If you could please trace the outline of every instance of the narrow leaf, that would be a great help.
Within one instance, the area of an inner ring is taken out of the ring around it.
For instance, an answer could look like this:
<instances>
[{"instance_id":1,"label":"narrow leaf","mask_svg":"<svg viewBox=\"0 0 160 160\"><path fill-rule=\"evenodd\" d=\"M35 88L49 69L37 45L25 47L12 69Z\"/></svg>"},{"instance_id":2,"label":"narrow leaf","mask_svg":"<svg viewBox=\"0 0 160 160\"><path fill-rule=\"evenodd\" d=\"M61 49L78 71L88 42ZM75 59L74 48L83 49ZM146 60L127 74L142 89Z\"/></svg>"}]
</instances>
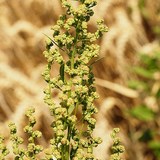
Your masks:
<instances>
[{"instance_id":1,"label":"narrow leaf","mask_svg":"<svg viewBox=\"0 0 160 160\"><path fill-rule=\"evenodd\" d=\"M62 81L64 82L64 62L60 67L60 76Z\"/></svg>"},{"instance_id":2,"label":"narrow leaf","mask_svg":"<svg viewBox=\"0 0 160 160\"><path fill-rule=\"evenodd\" d=\"M146 78L152 79L153 78L153 74L150 70L149 72L148 70L141 67L134 67L133 69L138 75L143 77Z\"/></svg>"},{"instance_id":3,"label":"narrow leaf","mask_svg":"<svg viewBox=\"0 0 160 160\"><path fill-rule=\"evenodd\" d=\"M145 121L150 121L154 119L155 118L155 114L152 110L147 107L143 105L135 107L134 108L130 110L130 114L134 117L140 120Z\"/></svg>"},{"instance_id":4,"label":"narrow leaf","mask_svg":"<svg viewBox=\"0 0 160 160\"><path fill-rule=\"evenodd\" d=\"M71 115L71 114L74 110L75 106L73 105L71 106L70 106L68 110L68 114Z\"/></svg>"}]
</instances>

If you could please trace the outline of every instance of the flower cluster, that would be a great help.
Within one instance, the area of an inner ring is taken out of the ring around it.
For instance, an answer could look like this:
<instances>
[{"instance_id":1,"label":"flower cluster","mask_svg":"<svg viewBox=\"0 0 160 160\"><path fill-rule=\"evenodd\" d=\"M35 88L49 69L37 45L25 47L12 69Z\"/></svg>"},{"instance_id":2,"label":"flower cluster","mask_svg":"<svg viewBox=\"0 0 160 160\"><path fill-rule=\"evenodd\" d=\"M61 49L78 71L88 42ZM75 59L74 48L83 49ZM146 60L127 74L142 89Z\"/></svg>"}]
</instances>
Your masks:
<instances>
[{"instance_id":1,"label":"flower cluster","mask_svg":"<svg viewBox=\"0 0 160 160\"><path fill-rule=\"evenodd\" d=\"M0 136L0 152L1 150L0 154L0 158L1 160L5 160L5 157L9 154L9 150L7 148L4 143L4 137L2 136Z\"/></svg>"},{"instance_id":2,"label":"flower cluster","mask_svg":"<svg viewBox=\"0 0 160 160\"><path fill-rule=\"evenodd\" d=\"M42 146L38 145L35 144L35 138L37 138L41 137L41 132L39 131L33 131L33 128L36 122L35 118L33 114L35 112L34 108L29 108L26 112L26 117L28 118L29 122L29 123L26 127L25 125L24 132L26 132L27 133L29 138L28 137L28 142L27 149L21 148L20 149L20 144L24 143L23 142L23 139L17 135L17 129L14 123L13 122L9 123L9 125L11 137L13 152L15 156L15 159L20 160L24 160L22 159L28 158L34 160L36 160L36 155L42 151Z\"/></svg>"},{"instance_id":3,"label":"flower cluster","mask_svg":"<svg viewBox=\"0 0 160 160\"><path fill-rule=\"evenodd\" d=\"M112 154L110 158L110 160L122 160L121 155L125 150L124 146L122 145L121 144L120 138L118 137L117 136L118 132L119 134L120 129L118 128L114 128L112 133L111 136L113 140L113 144L111 150L112 148Z\"/></svg>"},{"instance_id":4,"label":"flower cluster","mask_svg":"<svg viewBox=\"0 0 160 160\"><path fill-rule=\"evenodd\" d=\"M11 122L9 123L10 133L11 134L10 138L12 142L12 146L14 155L15 155L15 159L23 159L23 158L25 154L25 150L19 147L19 145L23 143L23 139L17 135L17 129L15 123Z\"/></svg>"},{"instance_id":5,"label":"flower cluster","mask_svg":"<svg viewBox=\"0 0 160 160\"><path fill-rule=\"evenodd\" d=\"M93 138L93 131L95 127L96 121L93 114L97 113L97 110L93 103L96 98L98 98L94 85L95 81L94 76L92 72L92 67L88 64L93 58L98 57L99 49L99 45L93 43L101 37L104 32L107 32L107 28L104 24L104 21L102 20L97 21L97 31L94 33L89 32L87 24L91 17L94 13L92 8L97 4L97 0L79 0L79 7L75 8L66 0L61 0L62 4L66 11L66 13L60 16L55 26L52 27L53 33L53 37L48 37L47 35L46 51L44 51L44 55L47 59L48 63L43 73L44 78L48 84L48 85L44 91L45 95L44 101L49 105L51 113L54 117L54 122L53 120L52 126L54 133L54 138L50 140L51 147L46 150L46 158L49 159L53 156L58 160L75 159L73 160L86 159L95 159L93 153L93 148L97 146L101 142L100 138ZM56 62L59 64L59 74L53 77L51 76L52 68L52 64ZM59 95L60 103L54 103L52 95L52 91L57 88L59 91ZM77 118L77 111L81 113L81 118ZM78 123L82 123L83 125L81 129L78 128Z\"/></svg>"},{"instance_id":6,"label":"flower cluster","mask_svg":"<svg viewBox=\"0 0 160 160\"><path fill-rule=\"evenodd\" d=\"M42 151L43 149L43 147L39 145L37 145L35 144L35 140L36 138L40 138L41 136L41 132L37 130L34 131L33 128L36 123L36 122L35 118L33 114L35 111L35 109L33 108L29 108L26 112L26 117L28 118L29 122L27 126L25 126L24 131L24 132L28 134L29 138L28 137L28 142L27 151L25 153L26 157L30 158L34 160L36 159L36 155Z\"/></svg>"}]
</instances>

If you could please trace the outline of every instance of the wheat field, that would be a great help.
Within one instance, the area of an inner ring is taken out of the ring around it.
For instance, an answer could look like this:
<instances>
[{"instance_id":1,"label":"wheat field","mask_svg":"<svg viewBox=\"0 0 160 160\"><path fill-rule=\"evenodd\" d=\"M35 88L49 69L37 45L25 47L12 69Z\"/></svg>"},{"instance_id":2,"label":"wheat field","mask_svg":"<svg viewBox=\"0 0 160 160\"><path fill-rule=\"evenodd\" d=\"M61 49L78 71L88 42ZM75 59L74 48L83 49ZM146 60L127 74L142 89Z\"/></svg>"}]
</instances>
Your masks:
<instances>
[{"instance_id":1,"label":"wheat field","mask_svg":"<svg viewBox=\"0 0 160 160\"><path fill-rule=\"evenodd\" d=\"M160 25L160 0L98 0L98 4L94 10L95 13L89 24L90 30L94 30L96 24L95 19L104 18L106 24L109 28L109 32L102 37L98 43L101 47L100 54L101 60L94 64L94 71L96 79L96 84L100 99L95 102L99 110L97 117L97 127L94 134L103 138L103 143L97 149L95 153L100 159L104 160L109 158L111 142L110 133L113 127L118 127L121 129L120 136L126 149L124 156L126 160L156 160L154 154L147 148L145 144L138 141L139 129L147 126L153 128L152 124L144 124L126 115L124 111L138 104L143 99L138 91L131 89L127 86L127 82L132 79L137 77L130 69L135 65L139 63L138 56L141 52L149 54L156 50L160 49L159 41L160 37L154 32L153 28ZM36 117L37 121L36 128L43 132L43 138L38 142L47 148L49 140L52 136L52 131L49 126L52 120L48 108L43 101L43 90L46 85L41 75L45 65L46 61L42 54L45 49L45 38L44 34L51 35L52 33L50 29L55 23L59 15L63 12L59 0L28 0L24 1L20 0L0 0L0 133L5 135L6 139L6 143L10 148L9 135L7 124L9 120L15 122L19 130L19 135L25 139L27 137L23 132L23 128L27 122L24 114L28 106L34 106L36 109ZM150 103L153 109L156 106L151 99L144 99L145 103ZM57 94L55 90L54 96L57 100ZM54 71L58 72L56 66ZM9 159L13 159L12 154ZM159 128L160 121L157 123Z\"/></svg>"}]
</instances>

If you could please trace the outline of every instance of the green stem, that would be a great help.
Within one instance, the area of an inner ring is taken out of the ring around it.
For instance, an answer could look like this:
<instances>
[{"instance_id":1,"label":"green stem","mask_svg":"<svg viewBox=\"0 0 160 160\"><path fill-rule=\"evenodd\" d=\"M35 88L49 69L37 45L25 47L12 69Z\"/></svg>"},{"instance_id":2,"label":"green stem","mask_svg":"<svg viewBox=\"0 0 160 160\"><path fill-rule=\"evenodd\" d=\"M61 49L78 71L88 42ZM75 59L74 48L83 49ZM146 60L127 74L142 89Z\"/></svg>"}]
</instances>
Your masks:
<instances>
[{"instance_id":1,"label":"green stem","mask_svg":"<svg viewBox=\"0 0 160 160\"><path fill-rule=\"evenodd\" d=\"M70 160L70 145L71 144L67 145L67 149L66 156L67 160ZM71 128L72 127L68 126L68 132L67 139L70 143L71 135Z\"/></svg>"},{"instance_id":2,"label":"green stem","mask_svg":"<svg viewBox=\"0 0 160 160\"><path fill-rule=\"evenodd\" d=\"M68 125L67 139L69 143L69 145L66 145L66 147L65 152L66 150L65 156L65 160L70 160L71 156L70 153L71 149L70 146L71 134L72 130L70 125ZM71 61L71 70L74 69L75 58L74 60L75 57L77 44L78 33L76 30L76 34L74 47L72 52L70 53L72 53L71 56L70 63ZM72 76L70 79L70 83L71 89L73 84L72 81ZM71 95L71 90L68 95L68 99Z\"/></svg>"}]
</instances>

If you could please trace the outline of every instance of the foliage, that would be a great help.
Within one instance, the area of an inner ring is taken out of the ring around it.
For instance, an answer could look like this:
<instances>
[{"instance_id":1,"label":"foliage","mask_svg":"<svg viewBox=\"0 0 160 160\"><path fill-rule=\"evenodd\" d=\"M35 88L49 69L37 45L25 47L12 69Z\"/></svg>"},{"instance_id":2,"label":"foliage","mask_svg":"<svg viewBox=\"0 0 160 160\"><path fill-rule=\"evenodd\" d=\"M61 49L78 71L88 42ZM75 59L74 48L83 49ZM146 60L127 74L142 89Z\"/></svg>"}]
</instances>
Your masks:
<instances>
[{"instance_id":1,"label":"foliage","mask_svg":"<svg viewBox=\"0 0 160 160\"><path fill-rule=\"evenodd\" d=\"M145 121L149 121L154 120L155 116L154 112L150 109L148 107L141 105L143 106L137 106L130 110L130 114L140 120Z\"/></svg>"},{"instance_id":2,"label":"foliage","mask_svg":"<svg viewBox=\"0 0 160 160\"><path fill-rule=\"evenodd\" d=\"M142 142L147 143L148 148L150 148L154 153L157 158L160 158L159 146L160 142L157 138L158 136L158 132L159 132L157 127L155 124L157 123L158 119L160 103L159 99L160 91L159 79L160 63L160 52L157 50L152 53L148 54L142 54L140 57L140 65L133 68L134 74L135 72L139 80L135 80L129 81L129 85L130 87L139 91L140 95L142 96L139 105L134 107L129 110L130 115L138 120L147 126L147 128L145 127L141 128L141 135L138 139ZM150 104L145 102L149 99L154 100L154 104ZM148 125L155 127L153 128L148 128L149 126Z\"/></svg>"},{"instance_id":3,"label":"foliage","mask_svg":"<svg viewBox=\"0 0 160 160\"><path fill-rule=\"evenodd\" d=\"M121 146L121 141L119 137L116 135L119 133L120 129L118 128L114 128L112 134L111 132L111 136L113 140L113 145L111 149L112 149L112 154L110 158L110 160L122 160L121 156L120 156L125 150L124 146L122 144Z\"/></svg>"}]
</instances>

